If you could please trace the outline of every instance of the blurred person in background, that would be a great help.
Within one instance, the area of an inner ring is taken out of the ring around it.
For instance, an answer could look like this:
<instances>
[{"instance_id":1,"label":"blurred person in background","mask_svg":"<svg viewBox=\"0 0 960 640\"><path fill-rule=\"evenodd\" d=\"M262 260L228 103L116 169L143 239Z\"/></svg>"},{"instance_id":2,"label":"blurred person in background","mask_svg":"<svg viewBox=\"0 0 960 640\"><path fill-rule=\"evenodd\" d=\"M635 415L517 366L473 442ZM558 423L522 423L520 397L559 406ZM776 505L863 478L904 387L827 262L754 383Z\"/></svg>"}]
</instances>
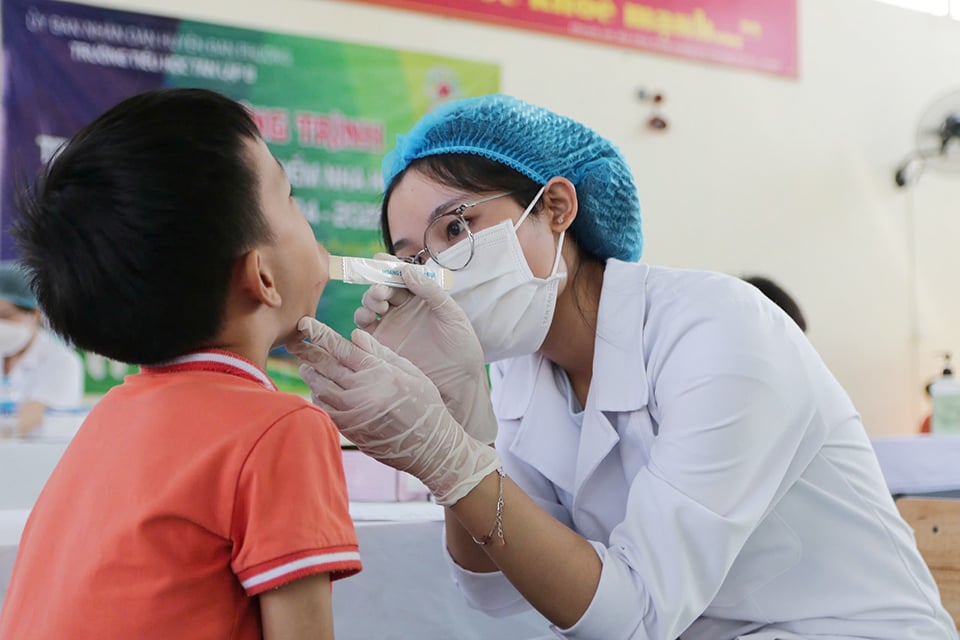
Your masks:
<instances>
[{"instance_id":1,"label":"blurred person in background","mask_svg":"<svg viewBox=\"0 0 960 640\"><path fill-rule=\"evenodd\" d=\"M742 276L743 280L753 285L778 306L797 324L804 333L806 333L807 327L805 318L797 302L781 287L771 279L757 275Z\"/></svg>"},{"instance_id":2,"label":"blurred person in background","mask_svg":"<svg viewBox=\"0 0 960 640\"><path fill-rule=\"evenodd\" d=\"M74 409L82 403L84 379L82 361L77 353L44 327L42 315L30 286L28 273L17 262L5 261L0 264L0 357L3 363L2 391L8 391L18 405L16 434L22 436L34 431L43 421L46 409Z\"/></svg>"}]
</instances>

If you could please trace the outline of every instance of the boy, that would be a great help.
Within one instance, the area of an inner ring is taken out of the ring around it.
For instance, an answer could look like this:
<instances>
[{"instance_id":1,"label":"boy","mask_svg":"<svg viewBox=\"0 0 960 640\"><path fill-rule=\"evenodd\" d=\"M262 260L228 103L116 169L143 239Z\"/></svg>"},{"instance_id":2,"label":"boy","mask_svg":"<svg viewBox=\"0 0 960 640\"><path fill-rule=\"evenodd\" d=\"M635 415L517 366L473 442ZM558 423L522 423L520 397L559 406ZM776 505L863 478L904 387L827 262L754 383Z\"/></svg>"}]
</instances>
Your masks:
<instances>
[{"instance_id":1,"label":"boy","mask_svg":"<svg viewBox=\"0 0 960 640\"><path fill-rule=\"evenodd\" d=\"M298 396L278 392L264 371L269 350L295 336L298 319L313 314L328 277L326 254L293 200L287 179L243 106L215 93L191 88L151 91L121 102L76 134L45 171L28 198L14 229L40 304L53 328L81 348L143 367L99 401L71 443L35 505L23 535L0 622L2 640L61 638L261 638L333 638L330 582L361 570L356 538L349 514L337 431L327 415Z\"/></svg>"}]
</instances>

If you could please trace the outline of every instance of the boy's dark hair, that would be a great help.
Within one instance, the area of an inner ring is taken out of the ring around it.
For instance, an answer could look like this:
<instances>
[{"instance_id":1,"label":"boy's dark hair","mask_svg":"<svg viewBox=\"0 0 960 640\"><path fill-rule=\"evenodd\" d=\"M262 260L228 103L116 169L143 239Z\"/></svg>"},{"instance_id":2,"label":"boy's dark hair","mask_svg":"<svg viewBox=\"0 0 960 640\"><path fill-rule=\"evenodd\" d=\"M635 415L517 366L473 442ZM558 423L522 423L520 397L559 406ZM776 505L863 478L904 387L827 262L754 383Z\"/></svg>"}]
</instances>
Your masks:
<instances>
[{"instance_id":1,"label":"boy's dark hair","mask_svg":"<svg viewBox=\"0 0 960 640\"><path fill-rule=\"evenodd\" d=\"M742 279L758 288L762 293L780 307L787 315L793 319L803 332L806 332L807 328L806 322L799 306L793 298L782 288L777 284L768 278L761 276L744 276Z\"/></svg>"},{"instance_id":2,"label":"boy's dark hair","mask_svg":"<svg viewBox=\"0 0 960 640\"><path fill-rule=\"evenodd\" d=\"M75 134L41 172L34 184L20 196L18 216L12 229L41 308L52 328L78 347L123 362L141 364L161 362L206 345L222 328L229 282L236 258L257 244L271 239L261 208L257 177L243 142L260 138L256 125L243 105L214 92L200 89L161 89L136 95L117 104Z\"/></svg>"}]
</instances>

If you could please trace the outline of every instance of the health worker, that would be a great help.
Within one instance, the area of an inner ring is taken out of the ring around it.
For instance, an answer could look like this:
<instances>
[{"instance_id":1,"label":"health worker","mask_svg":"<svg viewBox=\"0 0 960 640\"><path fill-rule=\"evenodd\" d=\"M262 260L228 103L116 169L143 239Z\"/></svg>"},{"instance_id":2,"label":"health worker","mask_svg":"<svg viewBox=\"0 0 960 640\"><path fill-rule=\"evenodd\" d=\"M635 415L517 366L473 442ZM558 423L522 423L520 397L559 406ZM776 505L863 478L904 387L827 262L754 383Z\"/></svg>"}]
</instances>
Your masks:
<instances>
[{"instance_id":1,"label":"health worker","mask_svg":"<svg viewBox=\"0 0 960 640\"><path fill-rule=\"evenodd\" d=\"M402 260L455 271L452 297L415 269L403 268L408 290L375 285L365 293L351 342L311 318L300 321L306 341L289 346L309 365L300 367L317 403L329 412L345 436L370 456L420 478L446 508L445 547L455 582L473 607L501 617L532 606L547 618L558 637L588 640L922 640L956 640L957 633L909 529L890 496L857 410L796 323L754 287L730 275L641 264L641 217L634 177L616 146L581 123L511 97L494 95L450 102L422 118L384 160L383 236L390 251ZM491 363L489 397L484 362Z\"/></svg>"},{"instance_id":2,"label":"health worker","mask_svg":"<svg viewBox=\"0 0 960 640\"><path fill-rule=\"evenodd\" d=\"M13 435L28 435L41 425L48 409L75 409L81 406L84 387L83 363L77 353L44 327L44 321L26 271L15 261L0 262L0 359L2 363L2 392L10 394L17 407L16 424Z\"/></svg>"}]
</instances>

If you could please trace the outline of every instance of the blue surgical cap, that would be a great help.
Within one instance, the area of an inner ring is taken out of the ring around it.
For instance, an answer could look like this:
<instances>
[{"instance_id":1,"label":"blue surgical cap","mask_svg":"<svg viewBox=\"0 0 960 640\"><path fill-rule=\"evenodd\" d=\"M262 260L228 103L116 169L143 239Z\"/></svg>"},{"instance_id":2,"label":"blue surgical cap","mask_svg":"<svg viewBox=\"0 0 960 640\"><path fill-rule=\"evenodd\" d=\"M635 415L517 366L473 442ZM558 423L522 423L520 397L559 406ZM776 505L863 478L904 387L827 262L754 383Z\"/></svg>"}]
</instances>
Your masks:
<instances>
[{"instance_id":1,"label":"blue surgical cap","mask_svg":"<svg viewBox=\"0 0 960 640\"><path fill-rule=\"evenodd\" d=\"M19 263L12 261L0 262L0 299L6 300L20 307L32 309L37 308L37 300L31 288L27 272Z\"/></svg>"},{"instance_id":2,"label":"blue surgical cap","mask_svg":"<svg viewBox=\"0 0 960 640\"><path fill-rule=\"evenodd\" d=\"M384 182L387 186L416 159L443 154L475 154L507 165L540 185L557 176L568 178L576 188L579 205L578 214L570 229L584 252L601 259L614 258L635 262L641 255L643 244L640 207L634 178L623 156L611 142L581 123L507 95L488 95L448 102L421 118L406 135L398 136L398 145L384 159L382 167Z\"/></svg>"}]
</instances>

